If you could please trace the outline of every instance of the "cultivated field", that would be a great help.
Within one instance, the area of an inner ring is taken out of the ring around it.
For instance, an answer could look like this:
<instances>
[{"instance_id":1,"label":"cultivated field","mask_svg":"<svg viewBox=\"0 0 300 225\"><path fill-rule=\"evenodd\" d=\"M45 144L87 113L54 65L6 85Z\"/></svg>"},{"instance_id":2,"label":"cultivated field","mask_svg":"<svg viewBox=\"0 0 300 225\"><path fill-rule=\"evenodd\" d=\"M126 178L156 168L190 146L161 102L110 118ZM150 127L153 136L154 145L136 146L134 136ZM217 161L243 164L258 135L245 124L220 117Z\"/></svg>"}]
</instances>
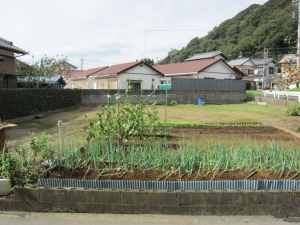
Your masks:
<instances>
[{"instance_id":1,"label":"cultivated field","mask_svg":"<svg viewBox=\"0 0 300 225\"><path fill-rule=\"evenodd\" d=\"M166 106L158 106L160 120L190 122L199 122L201 121L206 123L225 122L260 122L267 125L283 128L288 132L293 131L300 125L300 117L285 116L285 109L281 107L252 105L250 104L234 104L230 105L208 105L204 106L188 105L169 106L166 111ZM85 128L88 124L88 119L92 119L96 117L96 113L100 111L100 107L79 107L79 108L46 116L40 119L36 119L19 123L17 127L8 129L6 131L7 141L9 142L15 140L29 140L29 134L33 132L37 134L44 132L51 135L53 141L57 141L58 134L57 121L62 119L65 137L78 140L86 137Z\"/></svg>"},{"instance_id":2,"label":"cultivated field","mask_svg":"<svg viewBox=\"0 0 300 225\"><path fill-rule=\"evenodd\" d=\"M30 144L30 133L35 132L35 137L44 132L50 136L52 147L49 148L49 141L34 142L31 146L31 153L35 160L35 150L51 158L50 163L46 168L51 168L47 176L58 178L96 179L151 180L201 180L256 179L300 179L299 133L294 132L300 123L300 117L285 116L285 108L269 106L261 106L249 104L234 104L230 105L214 105L198 106L194 105L158 106L159 120L167 122L187 122L188 126L181 124L171 126L168 130L168 136L161 135L144 139L127 140L121 143L104 139L96 140L88 144L86 140L87 134L85 129L89 124L90 119L96 118L95 114L100 111L100 107L83 107L59 113L48 115L42 118L19 123L17 127L7 130L8 152L16 151L22 159L20 163L27 163L26 157L26 151L13 148L12 141L21 141ZM62 120L64 125L65 141L67 148L63 154L57 149L58 129L56 124L58 120ZM193 122L202 122L203 126L192 126Z\"/></svg>"}]
</instances>

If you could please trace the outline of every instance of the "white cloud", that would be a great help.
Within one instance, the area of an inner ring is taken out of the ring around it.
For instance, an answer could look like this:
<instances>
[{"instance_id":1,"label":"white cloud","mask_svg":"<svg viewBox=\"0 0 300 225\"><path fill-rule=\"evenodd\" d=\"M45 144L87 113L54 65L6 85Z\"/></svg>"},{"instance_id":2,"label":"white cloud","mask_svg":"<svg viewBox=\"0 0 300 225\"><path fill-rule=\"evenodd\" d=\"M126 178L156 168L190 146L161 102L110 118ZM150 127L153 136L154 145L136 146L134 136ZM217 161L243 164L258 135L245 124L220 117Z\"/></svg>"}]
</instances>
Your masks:
<instances>
[{"instance_id":1,"label":"white cloud","mask_svg":"<svg viewBox=\"0 0 300 225\"><path fill-rule=\"evenodd\" d=\"M85 58L84 69L100 66L133 61L142 57L145 49L145 56L156 60L156 57L163 58L171 48L181 49L186 46L191 39L197 36L201 37L207 34L207 30L211 30L225 20L231 18L251 4L263 4L268 0L228 0L223 3L219 0L114 0L88 0L84 1L78 0L25 0L16 0L12 1L0 0L0 12L6 23L0 23L1 36L13 42L17 46L29 51L31 55L22 57L26 61L31 61L34 54L34 61L43 55L54 56L58 54L62 54L68 57L72 63L80 67L80 57ZM182 31L178 32L168 31L149 31L152 30L200 30L198 31Z\"/></svg>"}]
</instances>

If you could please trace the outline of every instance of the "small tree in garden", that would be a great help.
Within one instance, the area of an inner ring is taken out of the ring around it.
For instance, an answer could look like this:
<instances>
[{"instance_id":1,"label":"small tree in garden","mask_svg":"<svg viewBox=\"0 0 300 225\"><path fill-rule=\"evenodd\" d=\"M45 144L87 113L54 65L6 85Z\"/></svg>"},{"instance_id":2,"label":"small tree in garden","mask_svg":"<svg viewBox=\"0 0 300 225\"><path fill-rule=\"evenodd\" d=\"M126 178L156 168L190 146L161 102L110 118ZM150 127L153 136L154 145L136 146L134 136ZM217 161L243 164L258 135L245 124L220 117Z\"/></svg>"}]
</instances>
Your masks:
<instances>
[{"instance_id":1,"label":"small tree in garden","mask_svg":"<svg viewBox=\"0 0 300 225\"><path fill-rule=\"evenodd\" d=\"M294 62L290 60L291 61L287 61L287 59L284 64L280 75L279 74L275 80L276 81L278 85L280 90L285 89L289 89L289 86L292 84L296 84L297 88L299 87L300 75L300 65L298 65Z\"/></svg>"},{"instance_id":2,"label":"small tree in garden","mask_svg":"<svg viewBox=\"0 0 300 225\"><path fill-rule=\"evenodd\" d=\"M42 86L43 80L46 78L50 78L54 76L61 76L65 77L65 79L69 77L71 72L71 66L68 62L68 61L67 57L61 55L57 55L57 57L49 57L45 55L38 61L32 64L27 63L17 60L16 63L16 72L20 77L23 81L25 87L41 88Z\"/></svg>"},{"instance_id":3,"label":"small tree in garden","mask_svg":"<svg viewBox=\"0 0 300 225\"><path fill-rule=\"evenodd\" d=\"M111 105L109 104L101 108L101 112L97 113L98 118L91 120L88 129L88 135L87 140L89 141L95 138L115 139L120 143L128 141L132 137L142 138L147 135L155 134L155 128L157 124L158 120L158 112L156 106L156 101L153 102L150 110L146 108L144 102L140 101L134 105L129 101L134 97L130 94L131 88L130 86L126 91L126 100L121 104L121 95L116 93L115 97L117 101L117 105Z\"/></svg>"}]
</instances>

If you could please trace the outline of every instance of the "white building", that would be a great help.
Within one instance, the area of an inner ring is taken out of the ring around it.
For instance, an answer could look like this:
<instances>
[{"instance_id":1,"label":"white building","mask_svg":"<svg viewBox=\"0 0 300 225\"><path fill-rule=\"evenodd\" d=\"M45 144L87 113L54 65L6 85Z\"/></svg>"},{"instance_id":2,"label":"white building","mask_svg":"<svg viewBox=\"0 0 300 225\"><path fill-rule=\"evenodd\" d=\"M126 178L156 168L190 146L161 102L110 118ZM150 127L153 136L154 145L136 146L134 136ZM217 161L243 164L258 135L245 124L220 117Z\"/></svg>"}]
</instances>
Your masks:
<instances>
[{"instance_id":1,"label":"white building","mask_svg":"<svg viewBox=\"0 0 300 225\"><path fill-rule=\"evenodd\" d=\"M121 64L114 65L106 68L100 71L89 76L89 83L93 85L93 89L127 89L128 86L132 86L133 89L153 90L158 88L161 78L165 76L162 73L146 63L142 61L136 61L138 62L133 62Z\"/></svg>"}]
</instances>

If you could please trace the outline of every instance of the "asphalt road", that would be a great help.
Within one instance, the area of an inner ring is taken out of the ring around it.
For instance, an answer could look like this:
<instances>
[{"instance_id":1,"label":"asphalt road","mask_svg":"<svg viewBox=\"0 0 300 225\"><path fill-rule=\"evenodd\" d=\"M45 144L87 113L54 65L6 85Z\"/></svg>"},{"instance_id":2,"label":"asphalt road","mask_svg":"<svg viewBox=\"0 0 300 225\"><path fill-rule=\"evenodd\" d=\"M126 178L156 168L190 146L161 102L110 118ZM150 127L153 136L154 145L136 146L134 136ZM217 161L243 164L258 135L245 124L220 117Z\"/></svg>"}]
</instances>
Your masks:
<instances>
[{"instance_id":1,"label":"asphalt road","mask_svg":"<svg viewBox=\"0 0 300 225\"><path fill-rule=\"evenodd\" d=\"M53 225L51 224L60 225L81 225L85 224L92 225L108 225L106 224L115 225L146 224L150 225L155 224L164 225L195 224L216 225L214 224L235 225L249 224L252 225L277 225L300 224L300 218L288 219L280 219L269 216L179 216L157 215L131 215L91 214L69 213L37 213L15 212L0 212L0 225L42 225Z\"/></svg>"}]
</instances>

